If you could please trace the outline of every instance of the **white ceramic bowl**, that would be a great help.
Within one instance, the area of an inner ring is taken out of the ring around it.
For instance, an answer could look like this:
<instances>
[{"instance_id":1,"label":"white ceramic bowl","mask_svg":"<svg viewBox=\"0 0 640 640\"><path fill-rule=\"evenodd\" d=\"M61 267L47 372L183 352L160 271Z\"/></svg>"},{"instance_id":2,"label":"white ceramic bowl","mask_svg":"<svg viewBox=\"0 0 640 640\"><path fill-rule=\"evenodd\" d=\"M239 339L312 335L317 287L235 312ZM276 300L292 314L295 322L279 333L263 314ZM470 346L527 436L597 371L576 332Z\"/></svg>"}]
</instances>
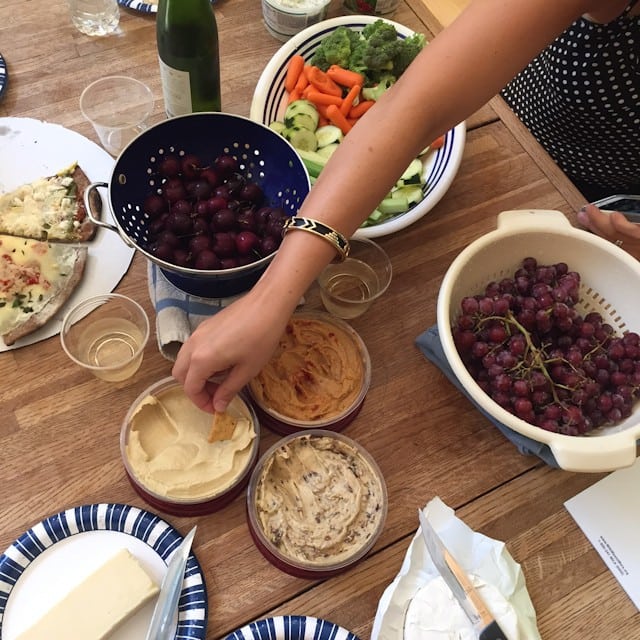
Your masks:
<instances>
[{"instance_id":1,"label":"white ceramic bowl","mask_svg":"<svg viewBox=\"0 0 640 640\"><path fill-rule=\"evenodd\" d=\"M614 244L586 231L575 228L559 211L523 210L503 212L499 215L497 229L474 241L456 257L444 277L437 302L437 322L444 353L455 375L475 403L496 421L529 438L548 445L560 467L566 470L581 472L604 472L631 465L636 460L636 441L640 439L640 402L636 402L633 413L619 424L595 429L584 436L573 436L550 432L520 419L503 408L481 389L464 365L454 343L452 325L458 316L462 298L482 291L489 282L511 276L525 257L532 256L545 265L563 262L581 275L580 296L576 309L582 316L592 311L600 313L620 336L626 331L640 332L640 308L637 303L637 292L640 285L640 263Z\"/></svg>"},{"instance_id":2,"label":"white ceramic bowl","mask_svg":"<svg viewBox=\"0 0 640 640\"><path fill-rule=\"evenodd\" d=\"M276 120L281 119L286 108L287 95L284 86L287 64L292 55L299 54L309 61L322 39L339 26L343 25L360 31L368 24L380 19L376 16L358 15L351 15L329 19L308 27L283 44L267 64L260 77L253 96L250 112L250 118L267 125ZM431 210L442 198L455 178L461 162L466 138L466 124L462 122L446 134L444 145L438 150L427 155L424 160L424 176L426 183L423 200L405 213L399 214L377 225L361 228L356 232L355 237L375 238L399 231L414 223ZM410 36L413 32L405 26L390 20L386 20L394 26L401 37Z\"/></svg>"}]
</instances>

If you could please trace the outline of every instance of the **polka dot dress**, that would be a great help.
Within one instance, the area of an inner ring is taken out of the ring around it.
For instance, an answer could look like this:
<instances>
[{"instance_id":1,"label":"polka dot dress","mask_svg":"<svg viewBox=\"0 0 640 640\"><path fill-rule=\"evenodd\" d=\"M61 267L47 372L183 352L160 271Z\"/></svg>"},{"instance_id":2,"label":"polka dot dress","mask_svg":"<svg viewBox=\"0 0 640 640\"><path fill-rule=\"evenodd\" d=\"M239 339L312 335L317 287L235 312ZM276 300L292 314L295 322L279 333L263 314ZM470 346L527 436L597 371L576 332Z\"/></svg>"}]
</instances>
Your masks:
<instances>
[{"instance_id":1,"label":"polka dot dress","mask_svg":"<svg viewBox=\"0 0 640 640\"><path fill-rule=\"evenodd\" d=\"M620 17L607 24L598 24L583 18L579 19L542 53L502 91L503 98L562 169L590 200L616 193L640 193L640 16L629 16L629 11L640 0L633 0Z\"/></svg>"}]
</instances>

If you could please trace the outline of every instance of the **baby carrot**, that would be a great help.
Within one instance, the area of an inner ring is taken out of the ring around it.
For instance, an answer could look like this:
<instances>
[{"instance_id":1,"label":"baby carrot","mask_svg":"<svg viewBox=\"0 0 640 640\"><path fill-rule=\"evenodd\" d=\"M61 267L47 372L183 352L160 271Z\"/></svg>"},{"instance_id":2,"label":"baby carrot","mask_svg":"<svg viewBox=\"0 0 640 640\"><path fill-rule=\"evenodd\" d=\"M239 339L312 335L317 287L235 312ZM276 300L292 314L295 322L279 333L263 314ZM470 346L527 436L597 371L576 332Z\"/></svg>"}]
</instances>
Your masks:
<instances>
[{"instance_id":1,"label":"baby carrot","mask_svg":"<svg viewBox=\"0 0 640 640\"><path fill-rule=\"evenodd\" d=\"M287 104L289 104L293 102L302 98L302 94L295 89L289 93L287 99Z\"/></svg>"},{"instance_id":2,"label":"baby carrot","mask_svg":"<svg viewBox=\"0 0 640 640\"><path fill-rule=\"evenodd\" d=\"M311 85L305 96L308 100L316 105L328 105L333 104L338 106L342 105L343 101L340 97L320 92Z\"/></svg>"},{"instance_id":3,"label":"baby carrot","mask_svg":"<svg viewBox=\"0 0 640 640\"><path fill-rule=\"evenodd\" d=\"M334 64L329 67L326 74L339 85L347 87L351 87L357 84L361 86L364 84L364 76L361 74Z\"/></svg>"},{"instance_id":4,"label":"baby carrot","mask_svg":"<svg viewBox=\"0 0 640 640\"><path fill-rule=\"evenodd\" d=\"M342 113L337 105L329 105L326 109L327 116L331 123L340 128L343 134L345 135L351 130L352 126L347 120L345 116Z\"/></svg>"},{"instance_id":5,"label":"baby carrot","mask_svg":"<svg viewBox=\"0 0 640 640\"><path fill-rule=\"evenodd\" d=\"M350 118L359 118L375 104L375 100L363 100L358 103L359 104L352 106L348 114Z\"/></svg>"},{"instance_id":6,"label":"baby carrot","mask_svg":"<svg viewBox=\"0 0 640 640\"><path fill-rule=\"evenodd\" d=\"M284 85L286 91L290 93L294 88L303 70L305 63L304 59L300 54L295 54L290 59L287 66Z\"/></svg>"},{"instance_id":7,"label":"baby carrot","mask_svg":"<svg viewBox=\"0 0 640 640\"><path fill-rule=\"evenodd\" d=\"M309 87L309 82L306 73L303 69L298 77L297 81L293 89L302 92L308 85Z\"/></svg>"},{"instance_id":8,"label":"baby carrot","mask_svg":"<svg viewBox=\"0 0 640 640\"><path fill-rule=\"evenodd\" d=\"M354 84L349 90L345 97L344 97L340 106L340 110L345 117L349 115L349 113L360 93L362 86L358 84Z\"/></svg>"},{"instance_id":9,"label":"baby carrot","mask_svg":"<svg viewBox=\"0 0 640 640\"><path fill-rule=\"evenodd\" d=\"M306 74L310 84L312 84L318 91L342 98L342 88L330 78L320 68L313 66L308 66L306 70Z\"/></svg>"},{"instance_id":10,"label":"baby carrot","mask_svg":"<svg viewBox=\"0 0 640 640\"><path fill-rule=\"evenodd\" d=\"M428 147L432 150L436 150L440 148L444 145L445 139L445 135L443 134L434 140Z\"/></svg>"}]
</instances>

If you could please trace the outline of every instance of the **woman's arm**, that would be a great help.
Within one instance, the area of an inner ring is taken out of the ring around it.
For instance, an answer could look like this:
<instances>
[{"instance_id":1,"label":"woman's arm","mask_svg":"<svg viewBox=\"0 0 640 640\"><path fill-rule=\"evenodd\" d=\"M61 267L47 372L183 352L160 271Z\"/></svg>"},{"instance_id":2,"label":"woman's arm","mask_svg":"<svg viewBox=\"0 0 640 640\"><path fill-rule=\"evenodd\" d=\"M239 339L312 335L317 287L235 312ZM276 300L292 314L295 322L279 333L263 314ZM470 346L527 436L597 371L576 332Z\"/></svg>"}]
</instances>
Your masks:
<instances>
[{"instance_id":1,"label":"woman's arm","mask_svg":"<svg viewBox=\"0 0 640 640\"><path fill-rule=\"evenodd\" d=\"M461 16L427 45L398 81L346 136L326 166L300 209L299 215L320 220L350 237L377 205L412 159L428 143L466 118L489 100L549 43L579 16L600 6L604 0L473 0ZM273 261L258 283L242 299L203 323L181 349L172 373L184 385L185 393L204 410L224 410L228 402L266 363L298 301L322 269L336 255L329 243L308 233L292 231L286 235ZM223 372L221 385L206 382L212 375ZM621 0L606 0L613 5Z\"/></svg>"}]
</instances>

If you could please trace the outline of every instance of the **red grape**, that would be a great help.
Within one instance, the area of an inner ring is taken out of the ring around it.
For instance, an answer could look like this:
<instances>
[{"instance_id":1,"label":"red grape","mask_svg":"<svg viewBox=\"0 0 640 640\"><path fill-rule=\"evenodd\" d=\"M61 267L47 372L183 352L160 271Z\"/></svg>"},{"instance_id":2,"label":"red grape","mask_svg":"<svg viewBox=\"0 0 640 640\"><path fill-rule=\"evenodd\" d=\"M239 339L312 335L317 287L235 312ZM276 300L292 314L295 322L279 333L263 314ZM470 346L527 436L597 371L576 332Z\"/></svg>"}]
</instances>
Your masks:
<instances>
[{"instance_id":1,"label":"red grape","mask_svg":"<svg viewBox=\"0 0 640 640\"><path fill-rule=\"evenodd\" d=\"M466 368L477 383L495 402L523 420L544 429L572 436L582 435L595 428L615 423L631 415L634 403L640 401L640 336L632 331L618 337L613 327L605 322L598 312L589 312L583 318L575 307L580 297L580 275L562 262L551 265L541 265L533 258L526 258L510 278L489 282L479 294L464 297L460 303L460 312L452 328L454 341Z\"/></svg>"}]
</instances>

